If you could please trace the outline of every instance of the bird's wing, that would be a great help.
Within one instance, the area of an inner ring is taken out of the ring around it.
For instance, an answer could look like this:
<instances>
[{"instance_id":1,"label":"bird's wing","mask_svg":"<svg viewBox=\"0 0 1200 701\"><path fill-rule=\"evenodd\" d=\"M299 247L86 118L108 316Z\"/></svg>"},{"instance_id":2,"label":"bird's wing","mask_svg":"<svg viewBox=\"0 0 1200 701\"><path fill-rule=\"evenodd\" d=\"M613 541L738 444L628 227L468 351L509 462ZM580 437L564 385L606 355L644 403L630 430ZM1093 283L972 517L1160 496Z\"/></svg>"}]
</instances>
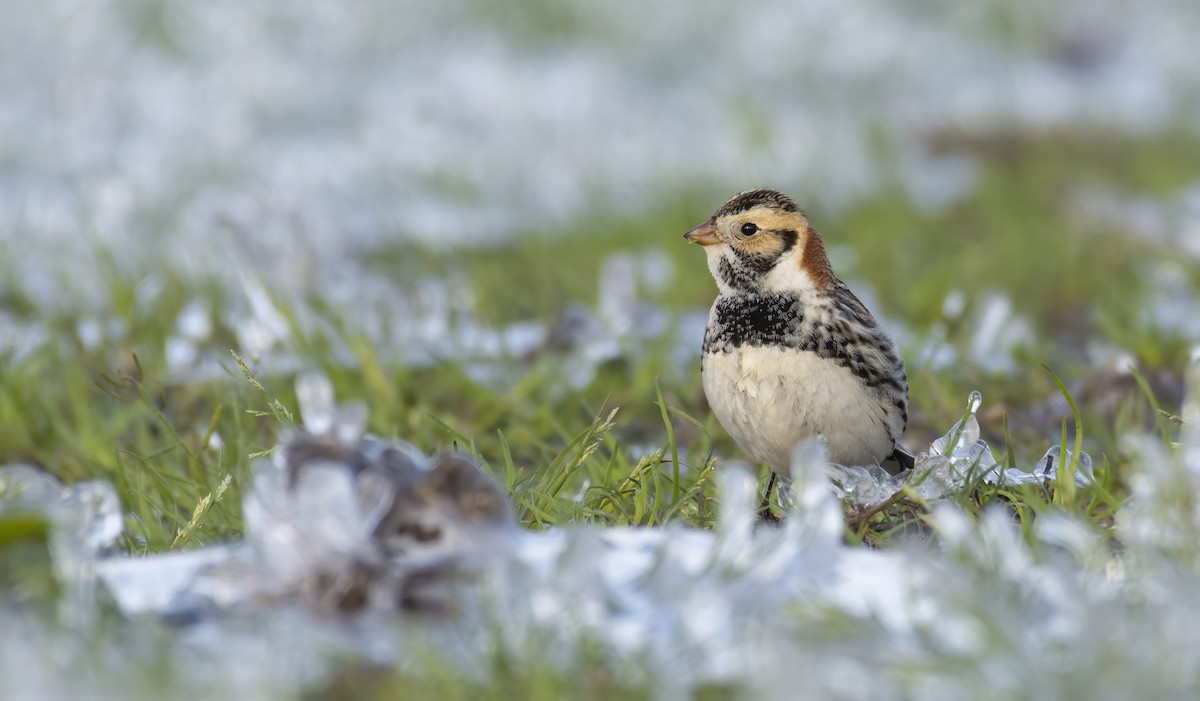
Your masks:
<instances>
[{"instance_id":1,"label":"bird's wing","mask_svg":"<svg viewBox=\"0 0 1200 701\"><path fill-rule=\"evenodd\" d=\"M856 320L865 327L872 328L876 327L877 323L873 316L867 308L845 284L839 281L834 286L833 293L838 300L842 308L852 313Z\"/></svg>"}]
</instances>

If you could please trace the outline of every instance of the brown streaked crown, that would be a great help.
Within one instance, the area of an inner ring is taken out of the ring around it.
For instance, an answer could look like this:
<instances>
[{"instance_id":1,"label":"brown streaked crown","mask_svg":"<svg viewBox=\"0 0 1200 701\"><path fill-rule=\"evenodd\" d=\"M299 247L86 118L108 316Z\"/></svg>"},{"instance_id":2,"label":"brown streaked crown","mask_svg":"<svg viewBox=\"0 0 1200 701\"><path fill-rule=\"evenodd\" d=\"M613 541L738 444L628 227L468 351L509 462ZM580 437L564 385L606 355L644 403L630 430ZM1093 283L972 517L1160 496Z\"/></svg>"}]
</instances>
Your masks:
<instances>
[{"instance_id":1,"label":"brown streaked crown","mask_svg":"<svg viewBox=\"0 0 1200 701\"><path fill-rule=\"evenodd\" d=\"M732 197L711 216L713 221L724 216L740 213L759 206L764 206L779 212L790 212L804 214L791 198L777 191L765 188L742 192Z\"/></svg>"}]
</instances>

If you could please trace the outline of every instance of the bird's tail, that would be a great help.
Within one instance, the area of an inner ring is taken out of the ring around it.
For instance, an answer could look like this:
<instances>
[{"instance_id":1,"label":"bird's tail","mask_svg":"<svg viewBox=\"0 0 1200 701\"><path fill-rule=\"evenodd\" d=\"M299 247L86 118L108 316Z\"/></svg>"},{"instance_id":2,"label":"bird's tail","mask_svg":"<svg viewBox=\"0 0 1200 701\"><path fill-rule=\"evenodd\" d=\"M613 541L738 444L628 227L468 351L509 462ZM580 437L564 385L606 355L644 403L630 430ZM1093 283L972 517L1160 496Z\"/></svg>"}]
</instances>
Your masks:
<instances>
[{"instance_id":1,"label":"bird's tail","mask_svg":"<svg viewBox=\"0 0 1200 701\"><path fill-rule=\"evenodd\" d=\"M913 455L903 448L897 445L891 455L880 462L881 467L891 474L898 474L908 470L912 470L915 466L915 459Z\"/></svg>"}]
</instances>

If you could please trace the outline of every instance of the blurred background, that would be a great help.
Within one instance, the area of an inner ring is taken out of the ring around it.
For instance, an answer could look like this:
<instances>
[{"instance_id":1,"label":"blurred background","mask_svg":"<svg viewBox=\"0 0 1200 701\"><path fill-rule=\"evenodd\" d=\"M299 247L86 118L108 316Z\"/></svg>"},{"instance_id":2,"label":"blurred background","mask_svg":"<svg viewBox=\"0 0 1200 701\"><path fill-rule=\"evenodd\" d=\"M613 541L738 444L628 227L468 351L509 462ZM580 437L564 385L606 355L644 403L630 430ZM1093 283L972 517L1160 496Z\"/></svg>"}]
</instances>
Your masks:
<instances>
[{"instance_id":1,"label":"blurred background","mask_svg":"<svg viewBox=\"0 0 1200 701\"><path fill-rule=\"evenodd\" d=\"M486 441L502 428L518 458L541 438L616 404L627 408L621 434L632 447L661 436L656 380L671 404L713 427L699 388L699 347L705 312L715 291L700 252L679 237L736 191L767 186L792 194L824 234L836 269L893 332L909 365L914 409L908 443L918 450L960 415L970 388L983 391L985 432L998 437L1006 412L1014 435L1044 446L1070 411L1042 363L1062 377L1091 420L1088 440L1115 451L1113 435L1155 422L1139 378L1166 408L1179 403L1182 365L1200 334L1200 5L1188 0L1143 3L911 0L603 3L570 0L302 3L4 0L0 13L0 318L5 456L33 459L69 476L87 474L110 438L132 441L129 425L110 426L84 441L75 433L109 407L94 385L101 376L153 377L163 413L202 434L234 368L230 348L266 377L319 365L350 395L367 400L376 432ZM735 451L717 430L718 453ZM442 434L430 416L462 433Z\"/></svg>"}]
</instances>

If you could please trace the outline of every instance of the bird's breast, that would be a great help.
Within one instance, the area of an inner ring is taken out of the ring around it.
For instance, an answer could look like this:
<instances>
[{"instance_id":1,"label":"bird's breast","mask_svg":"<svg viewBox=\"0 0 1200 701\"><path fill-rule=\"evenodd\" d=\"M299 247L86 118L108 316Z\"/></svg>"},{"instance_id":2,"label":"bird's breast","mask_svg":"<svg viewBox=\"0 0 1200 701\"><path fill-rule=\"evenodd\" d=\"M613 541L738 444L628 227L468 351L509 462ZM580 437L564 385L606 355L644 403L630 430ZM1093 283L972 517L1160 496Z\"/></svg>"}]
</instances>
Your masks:
<instances>
[{"instance_id":1,"label":"bird's breast","mask_svg":"<svg viewBox=\"0 0 1200 701\"><path fill-rule=\"evenodd\" d=\"M894 444L889 424L894 423L888 406L849 369L815 353L788 347L747 345L729 350L706 352L702 359L704 389L712 410L728 433L754 458L781 472L786 471L792 449L802 439L825 435L832 460L845 464L871 464L889 454Z\"/></svg>"}]
</instances>

